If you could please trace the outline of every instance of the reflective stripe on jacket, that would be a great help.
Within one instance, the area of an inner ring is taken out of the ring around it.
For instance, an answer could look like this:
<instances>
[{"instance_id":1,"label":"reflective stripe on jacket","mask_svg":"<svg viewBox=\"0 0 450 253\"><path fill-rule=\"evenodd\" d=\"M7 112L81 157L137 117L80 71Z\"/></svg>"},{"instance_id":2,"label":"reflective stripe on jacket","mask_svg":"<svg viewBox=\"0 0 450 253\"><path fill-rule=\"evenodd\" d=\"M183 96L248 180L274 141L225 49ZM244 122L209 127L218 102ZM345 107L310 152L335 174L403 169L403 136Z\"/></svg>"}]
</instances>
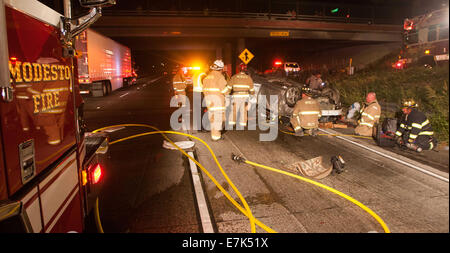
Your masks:
<instances>
[{"instance_id":1,"label":"reflective stripe on jacket","mask_svg":"<svg viewBox=\"0 0 450 253\"><path fill-rule=\"evenodd\" d=\"M184 92L187 86L186 83L185 79L182 75L178 73L173 78L173 88L176 94L177 93Z\"/></svg>"},{"instance_id":2,"label":"reflective stripe on jacket","mask_svg":"<svg viewBox=\"0 0 450 253\"><path fill-rule=\"evenodd\" d=\"M310 97L305 97L298 101L295 106L293 112L293 118L296 118L298 122L299 120L299 125L303 128L309 129L314 128L318 128L319 124L318 120L321 116L321 111L318 102L314 99Z\"/></svg>"},{"instance_id":3,"label":"reflective stripe on jacket","mask_svg":"<svg viewBox=\"0 0 450 253\"><path fill-rule=\"evenodd\" d=\"M248 75L243 72L240 72L240 73L233 75L227 85L228 89L232 90L232 96L237 97L243 97L246 95L250 94L254 95L254 87L252 78Z\"/></svg>"},{"instance_id":4,"label":"reflective stripe on jacket","mask_svg":"<svg viewBox=\"0 0 450 253\"><path fill-rule=\"evenodd\" d=\"M203 80L203 91L205 95L212 94L227 94L226 88L227 82L221 72L214 70L213 69Z\"/></svg>"},{"instance_id":5,"label":"reflective stripe on jacket","mask_svg":"<svg viewBox=\"0 0 450 253\"><path fill-rule=\"evenodd\" d=\"M370 127L371 129L374 125L374 124L379 122L379 120L381 113L381 108L378 102L376 100L371 103L361 110L361 117L359 125L366 126Z\"/></svg>"}]
</instances>

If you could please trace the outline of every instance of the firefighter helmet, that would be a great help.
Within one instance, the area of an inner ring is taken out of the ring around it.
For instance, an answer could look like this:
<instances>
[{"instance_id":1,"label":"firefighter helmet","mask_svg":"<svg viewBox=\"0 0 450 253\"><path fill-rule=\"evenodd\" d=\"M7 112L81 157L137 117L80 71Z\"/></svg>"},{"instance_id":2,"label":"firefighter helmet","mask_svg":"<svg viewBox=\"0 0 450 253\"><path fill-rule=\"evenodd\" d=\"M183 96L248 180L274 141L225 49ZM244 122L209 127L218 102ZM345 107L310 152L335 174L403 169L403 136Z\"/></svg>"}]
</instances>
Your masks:
<instances>
[{"instance_id":1,"label":"firefighter helmet","mask_svg":"<svg viewBox=\"0 0 450 253\"><path fill-rule=\"evenodd\" d=\"M307 85L303 85L301 89L303 95L304 94L310 96L312 95L312 92L311 88Z\"/></svg>"},{"instance_id":2,"label":"firefighter helmet","mask_svg":"<svg viewBox=\"0 0 450 253\"><path fill-rule=\"evenodd\" d=\"M417 108L418 106L418 105L415 101L414 99L410 98L406 99L405 98L402 102L402 108Z\"/></svg>"},{"instance_id":3,"label":"firefighter helmet","mask_svg":"<svg viewBox=\"0 0 450 253\"><path fill-rule=\"evenodd\" d=\"M222 60L216 60L215 62L214 60L213 66L212 64L210 68L213 70L222 70L224 68L224 64Z\"/></svg>"}]
</instances>

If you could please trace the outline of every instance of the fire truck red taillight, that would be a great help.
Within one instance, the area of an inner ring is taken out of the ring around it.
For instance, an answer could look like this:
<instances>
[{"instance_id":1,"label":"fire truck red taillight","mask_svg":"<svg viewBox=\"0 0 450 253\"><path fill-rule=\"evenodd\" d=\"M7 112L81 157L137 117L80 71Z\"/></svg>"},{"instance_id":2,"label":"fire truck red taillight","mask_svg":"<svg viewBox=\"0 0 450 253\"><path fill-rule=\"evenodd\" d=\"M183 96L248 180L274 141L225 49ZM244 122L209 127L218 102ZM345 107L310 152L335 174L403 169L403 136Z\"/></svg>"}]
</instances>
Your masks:
<instances>
[{"instance_id":1,"label":"fire truck red taillight","mask_svg":"<svg viewBox=\"0 0 450 253\"><path fill-rule=\"evenodd\" d=\"M99 182L102 177L102 169L100 165L101 164L97 164L97 165L93 171L91 172L92 174L91 173L92 179L92 183L95 184Z\"/></svg>"}]
</instances>

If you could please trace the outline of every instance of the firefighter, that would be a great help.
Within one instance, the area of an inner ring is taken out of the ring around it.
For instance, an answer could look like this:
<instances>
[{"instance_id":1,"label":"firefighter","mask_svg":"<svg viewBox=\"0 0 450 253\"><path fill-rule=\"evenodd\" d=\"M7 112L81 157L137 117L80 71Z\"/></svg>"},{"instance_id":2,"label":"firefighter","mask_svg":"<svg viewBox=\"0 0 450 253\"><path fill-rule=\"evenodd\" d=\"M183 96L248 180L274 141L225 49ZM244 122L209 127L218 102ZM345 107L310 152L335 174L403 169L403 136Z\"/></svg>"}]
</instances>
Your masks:
<instances>
[{"instance_id":1,"label":"firefighter","mask_svg":"<svg viewBox=\"0 0 450 253\"><path fill-rule=\"evenodd\" d=\"M186 82L182 69L180 68L174 76L173 79L173 87L176 99L178 102L178 106L180 107L184 107L186 98L186 86L187 88Z\"/></svg>"},{"instance_id":2,"label":"firefighter","mask_svg":"<svg viewBox=\"0 0 450 253\"><path fill-rule=\"evenodd\" d=\"M314 92L315 91L317 91L321 89L321 86L323 82L321 78L321 73L318 71L314 71L312 75L306 80L306 84L308 84L310 89Z\"/></svg>"},{"instance_id":3,"label":"firefighter","mask_svg":"<svg viewBox=\"0 0 450 253\"><path fill-rule=\"evenodd\" d=\"M381 113L381 108L378 102L377 103L376 94L373 92L369 92L366 97L366 105L361 109L360 114L361 112L361 117L359 121L358 120L358 125L355 129L355 133L362 136L372 136L373 134L373 130L374 124L379 122L380 117Z\"/></svg>"},{"instance_id":4,"label":"firefighter","mask_svg":"<svg viewBox=\"0 0 450 253\"><path fill-rule=\"evenodd\" d=\"M208 109L208 117L210 122L211 128L211 137L213 141L221 140L221 135L222 125L225 120L225 95L229 93L229 89L226 87L227 83L224 76L221 72L224 68L224 64L222 60L216 60L210 67L211 70L207 76L203 80L203 91L205 98L206 105Z\"/></svg>"},{"instance_id":5,"label":"firefighter","mask_svg":"<svg viewBox=\"0 0 450 253\"><path fill-rule=\"evenodd\" d=\"M232 120L228 122L231 125L235 125L237 120L237 115L239 112L239 125L243 127L247 126L247 116L249 97L250 95L254 95L255 92L252 78L246 73L247 69L247 65L242 63L239 65L241 71L237 74L233 75L227 85L227 89L233 90L231 94L233 107L232 116Z\"/></svg>"},{"instance_id":6,"label":"firefighter","mask_svg":"<svg viewBox=\"0 0 450 253\"><path fill-rule=\"evenodd\" d=\"M401 145L404 145L410 149L419 152L423 150L431 150L437 147L437 140L433 137L434 133L430 122L427 118L423 112L421 112L417 109L418 105L416 103L413 99L407 99L402 101L402 108L403 116L400 122L400 125L396 132L396 142Z\"/></svg>"},{"instance_id":7,"label":"firefighter","mask_svg":"<svg viewBox=\"0 0 450 253\"><path fill-rule=\"evenodd\" d=\"M321 111L318 104L317 100L312 98L312 92L310 88L306 84L302 88L302 97L296 104L293 111L293 115L290 121L294 129L296 136L304 136L304 128L309 135L316 136L317 134L317 129L319 125L318 121L321 116Z\"/></svg>"}]
</instances>

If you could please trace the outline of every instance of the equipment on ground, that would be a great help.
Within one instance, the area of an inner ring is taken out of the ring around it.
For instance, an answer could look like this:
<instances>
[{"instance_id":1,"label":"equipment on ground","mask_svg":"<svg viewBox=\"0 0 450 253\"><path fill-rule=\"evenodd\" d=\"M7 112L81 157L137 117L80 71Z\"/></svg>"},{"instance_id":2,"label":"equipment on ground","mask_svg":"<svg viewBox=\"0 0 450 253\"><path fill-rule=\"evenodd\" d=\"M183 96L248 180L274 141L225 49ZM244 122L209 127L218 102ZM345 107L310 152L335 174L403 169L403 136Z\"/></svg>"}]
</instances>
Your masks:
<instances>
[{"instance_id":1,"label":"equipment on ground","mask_svg":"<svg viewBox=\"0 0 450 253\"><path fill-rule=\"evenodd\" d=\"M339 174L345 171L344 166L345 168L345 162L341 156L339 155L337 156L335 156L331 157L331 161L333 170L334 171Z\"/></svg>"},{"instance_id":2,"label":"equipment on ground","mask_svg":"<svg viewBox=\"0 0 450 253\"><path fill-rule=\"evenodd\" d=\"M385 118L382 124L376 123L375 122L374 131L374 135L373 135L378 146L383 147L394 147L396 144L395 136L395 132L397 129L397 119L391 118Z\"/></svg>"}]
</instances>

